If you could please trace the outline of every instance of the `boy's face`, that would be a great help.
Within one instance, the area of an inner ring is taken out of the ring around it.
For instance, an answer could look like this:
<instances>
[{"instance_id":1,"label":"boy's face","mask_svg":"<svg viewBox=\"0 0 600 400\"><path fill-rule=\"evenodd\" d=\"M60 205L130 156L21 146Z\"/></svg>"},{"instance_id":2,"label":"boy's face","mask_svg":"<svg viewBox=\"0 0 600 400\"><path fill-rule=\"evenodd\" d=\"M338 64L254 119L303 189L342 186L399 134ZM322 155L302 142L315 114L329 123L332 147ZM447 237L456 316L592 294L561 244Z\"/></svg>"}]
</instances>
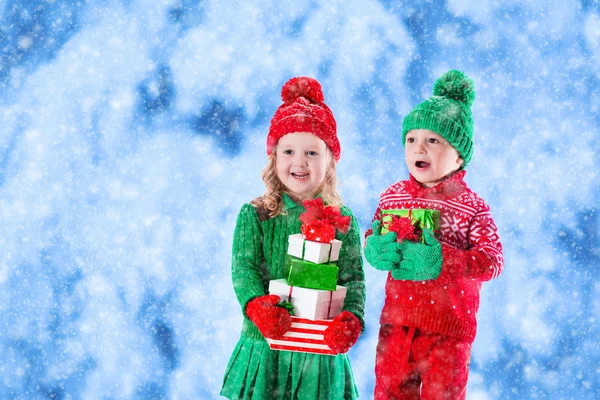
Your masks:
<instances>
[{"instance_id":1,"label":"boy's face","mask_svg":"<svg viewBox=\"0 0 600 400\"><path fill-rule=\"evenodd\" d=\"M443 137L432 131L424 129L415 129L410 131L406 134L405 151L405 160L410 173L418 181L426 187L432 187L438 184L445 177L449 174L459 169L463 165L463 160L455 148Z\"/></svg>"},{"instance_id":2,"label":"boy's face","mask_svg":"<svg viewBox=\"0 0 600 400\"><path fill-rule=\"evenodd\" d=\"M329 154L325 142L313 134L305 132L297 132L284 135L278 142L276 152L276 173L281 182L301 200L313 199L316 195L318 190L326 175L326 169L329 164Z\"/></svg>"}]
</instances>

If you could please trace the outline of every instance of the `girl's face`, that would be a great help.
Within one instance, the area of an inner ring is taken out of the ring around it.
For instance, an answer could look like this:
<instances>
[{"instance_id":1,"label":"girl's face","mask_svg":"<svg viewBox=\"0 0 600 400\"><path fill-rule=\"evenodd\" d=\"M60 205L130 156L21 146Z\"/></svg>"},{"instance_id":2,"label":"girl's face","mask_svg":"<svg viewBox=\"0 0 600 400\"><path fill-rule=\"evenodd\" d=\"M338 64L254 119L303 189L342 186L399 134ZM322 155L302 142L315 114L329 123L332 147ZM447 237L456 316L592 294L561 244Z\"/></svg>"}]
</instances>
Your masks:
<instances>
[{"instance_id":1,"label":"girl's face","mask_svg":"<svg viewBox=\"0 0 600 400\"><path fill-rule=\"evenodd\" d=\"M426 187L432 187L440 183L444 177L457 170L462 166L463 160L457 151L448 141L438 134L430 130L422 129L415 129L408 132L406 136L405 149L405 160L410 173L418 181Z\"/></svg>"},{"instance_id":2,"label":"girl's face","mask_svg":"<svg viewBox=\"0 0 600 400\"><path fill-rule=\"evenodd\" d=\"M329 154L325 142L312 133L304 132L297 132L284 135L278 142L276 152L276 173L281 182L296 196L301 200L311 200L318 194L317 192L326 175L326 168L329 163Z\"/></svg>"}]
</instances>

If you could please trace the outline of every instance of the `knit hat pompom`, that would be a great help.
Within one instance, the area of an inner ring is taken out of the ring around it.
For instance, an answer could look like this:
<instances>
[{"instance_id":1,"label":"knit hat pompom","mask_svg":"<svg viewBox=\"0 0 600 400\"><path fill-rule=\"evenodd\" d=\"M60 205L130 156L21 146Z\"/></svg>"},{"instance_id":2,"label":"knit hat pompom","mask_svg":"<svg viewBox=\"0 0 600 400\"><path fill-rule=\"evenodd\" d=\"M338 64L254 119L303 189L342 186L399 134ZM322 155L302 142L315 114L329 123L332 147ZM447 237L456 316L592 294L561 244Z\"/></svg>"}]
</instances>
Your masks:
<instances>
[{"instance_id":1,"label":"knit hat pompom","mask_svg":"<svg viewBox=\"0 0 600 400\"><path fill-rule=\"evenodd\" d=\"M450 70L437 79L434 85L433 92L433 96L442 96L450 98L463 103L468 107L472 105L475 99L475 89L474 82L462 72L457 70Z\"/></svg>"},{"instance_id":2,"label":"knit hat pompom","mask_svg":"<svg viewBox=\"0 0 600 400\"><path fill-rule=\"evenodd\" d=\"M321 86L317 80L309 77L297 77L291 79L283 86L281 96L284 103L290 103L300 97L304 97L313 103L323 103L324 98Z\"/></svg>"}]
</instances>

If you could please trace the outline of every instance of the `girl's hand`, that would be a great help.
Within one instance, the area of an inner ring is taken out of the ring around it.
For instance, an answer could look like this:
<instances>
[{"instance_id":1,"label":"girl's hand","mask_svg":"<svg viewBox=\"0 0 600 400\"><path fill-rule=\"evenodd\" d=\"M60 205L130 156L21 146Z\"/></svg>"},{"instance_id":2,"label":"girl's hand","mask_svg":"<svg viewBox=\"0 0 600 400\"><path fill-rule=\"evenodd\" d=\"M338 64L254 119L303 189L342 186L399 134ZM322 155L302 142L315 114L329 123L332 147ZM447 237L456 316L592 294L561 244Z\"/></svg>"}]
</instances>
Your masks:
<instances>
[{"instance_id":1,"label":"girl's hand","mask_svg":"<svg viewBox=\"0 0 600 400\"><path fill-rule=\"evenodd\" d=\"M336 316L328 328L324 331L324 341L330 348L338 353L346 353L356 342L361 332L362 327L357 317L349 311L344 311Z\"/></svg>"},{"instance_id":2,"label":"girl's hand","mask_svg":"<svg viewBox=\"0 0 600 400\"><path fill-rule=\"evenodd\" d=\"M291 328L291 318L288 310L277 305L280 301L280 297L276 295L265 295L253 299L246 305L246 314L251 321L255 324L264 337L268 338L279 339Z\"/></svg>"}]
</instances>

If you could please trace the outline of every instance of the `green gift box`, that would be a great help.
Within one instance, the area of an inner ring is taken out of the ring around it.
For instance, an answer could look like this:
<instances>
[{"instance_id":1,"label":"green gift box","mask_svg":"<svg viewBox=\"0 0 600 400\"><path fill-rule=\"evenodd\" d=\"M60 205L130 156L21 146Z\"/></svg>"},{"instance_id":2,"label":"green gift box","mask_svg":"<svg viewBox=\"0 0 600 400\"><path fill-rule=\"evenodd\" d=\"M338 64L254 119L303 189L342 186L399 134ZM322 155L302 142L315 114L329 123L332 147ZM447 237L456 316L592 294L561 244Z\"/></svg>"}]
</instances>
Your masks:
<instances>
[{"instance_id":1,"label":"green gift box","mask_svg":"<svg viewBox=\"0 0 600 400\"><path fill-rule=\"evenodd\" d=\"M284 273L285 279L288 285L311 289L328 290L336 290L338 273L338 266L334 263L316 264L287 254Z\"/></svg>"},{"instance_id":2,"label":"green gift box","mask_svg":"<svg viewBox=\"0 0 600 400\"><path fill-rule=\"evenodd\" d=\"M434 233L439 230L440 222L440 213L438 210L422 209L390 209L381 211L381 235L389 232L388 228L393 219L392 215L403 217L410 217L413 225L421 229L427 228L433 231Z\"/></svg>"}]
</instances>

